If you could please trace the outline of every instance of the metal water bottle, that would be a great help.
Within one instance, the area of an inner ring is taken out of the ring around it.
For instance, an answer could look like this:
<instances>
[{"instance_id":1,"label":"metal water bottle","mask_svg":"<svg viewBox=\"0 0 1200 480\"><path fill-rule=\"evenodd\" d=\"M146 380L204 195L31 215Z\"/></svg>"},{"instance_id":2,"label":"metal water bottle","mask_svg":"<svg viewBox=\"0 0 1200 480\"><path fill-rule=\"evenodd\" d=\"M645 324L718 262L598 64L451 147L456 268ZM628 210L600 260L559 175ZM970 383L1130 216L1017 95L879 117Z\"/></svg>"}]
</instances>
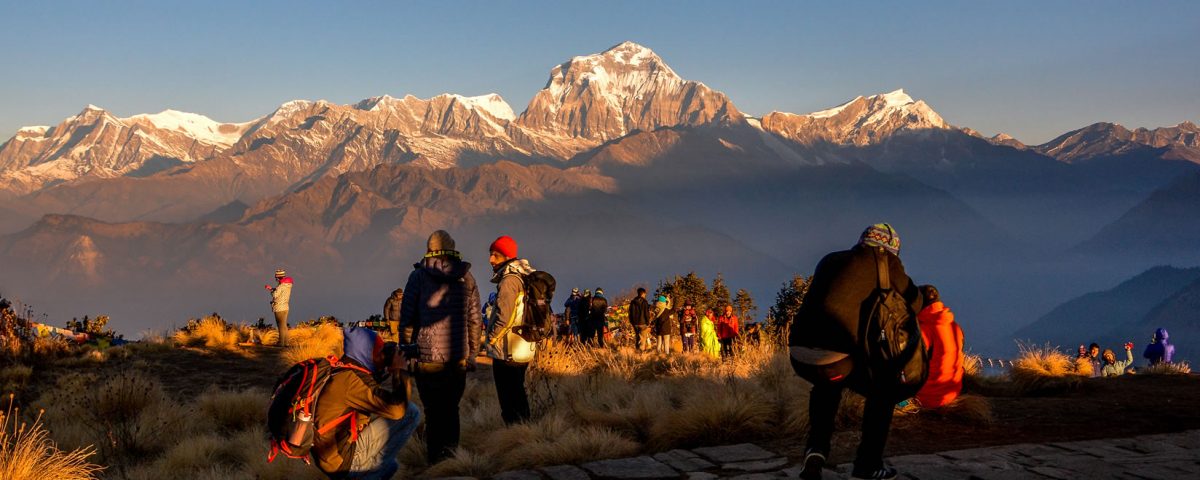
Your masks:
<instances>
[{"instance_id":1,"label":"metal water bottle","mask_svg":"<svg viewBox=\"0 0 1200 480\"><path fill-rule=\"evenodd\" d=\"M302 411L297 416L297 421L288 439L288 443L295 446L299 446L303 444L306 434L311 426L312 422L312 418L311 414Z\"/></svg>"}]
</instances>

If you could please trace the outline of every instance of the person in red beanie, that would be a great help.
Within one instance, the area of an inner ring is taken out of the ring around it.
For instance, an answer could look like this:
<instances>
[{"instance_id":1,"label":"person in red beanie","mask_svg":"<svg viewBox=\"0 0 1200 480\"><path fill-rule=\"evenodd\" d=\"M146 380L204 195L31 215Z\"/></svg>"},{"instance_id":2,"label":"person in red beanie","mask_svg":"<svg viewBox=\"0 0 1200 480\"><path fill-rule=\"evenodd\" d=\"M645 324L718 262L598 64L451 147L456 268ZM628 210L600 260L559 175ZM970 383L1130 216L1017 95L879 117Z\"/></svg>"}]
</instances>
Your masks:
<instances>
[{"instance_id":1,"label":"person in red beanie","mask_svg":"<svg viewBox=\"0 0 1200 480\"><path fill-rule=\"evenodd\" d=\"M508 425L529 419L530 411L525 385L527 368L536 351L536 343L529 342L516 333L515 328L523 324L525 302L524 277L536 271L527 260L518 258L518 245L510 236L500 236L489 246L489 260L494 272L491 282L497 284L497 300L488 323L486 349L488 356L493 359L493 373L503 420Z\"/></svg>"},{"instance_id":2,"label":"person in red beanie","mask_svg":"<svg viewBox=\"0 0 1200 480\"><path fill-rule=\"evenodd\" d=\"M937 289L931 285L922 285L920 289L925 306L918 314L920 329L926 344L933 350L929 362L929 377L926 383L915 396L922 408L937 408L951 403L961 392L964 370L963 334L950 309L944 306Z\"/></svg>"}]
</instances>

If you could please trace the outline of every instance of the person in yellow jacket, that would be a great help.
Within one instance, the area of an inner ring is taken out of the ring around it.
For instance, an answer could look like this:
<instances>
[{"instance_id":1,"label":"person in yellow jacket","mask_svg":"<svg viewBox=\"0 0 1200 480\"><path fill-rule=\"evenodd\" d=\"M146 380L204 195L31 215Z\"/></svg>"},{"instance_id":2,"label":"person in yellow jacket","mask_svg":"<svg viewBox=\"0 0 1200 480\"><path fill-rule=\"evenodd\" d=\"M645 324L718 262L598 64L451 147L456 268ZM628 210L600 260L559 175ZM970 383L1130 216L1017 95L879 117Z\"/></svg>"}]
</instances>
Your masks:
<instances>
[{"instance_id":1,"label":"person in yellow jacket","mask_svg":"<svg viewBox=\"0 0 1200 480\"><path fill-rule=\"evenodd\" d=\"M706 355L713 359L718 359L720 356L720 345L717 337L715 325L713 321L714 312L709 308L701 318L700 323L700 341L701 351Z\"/></svg>"}]
</instances>

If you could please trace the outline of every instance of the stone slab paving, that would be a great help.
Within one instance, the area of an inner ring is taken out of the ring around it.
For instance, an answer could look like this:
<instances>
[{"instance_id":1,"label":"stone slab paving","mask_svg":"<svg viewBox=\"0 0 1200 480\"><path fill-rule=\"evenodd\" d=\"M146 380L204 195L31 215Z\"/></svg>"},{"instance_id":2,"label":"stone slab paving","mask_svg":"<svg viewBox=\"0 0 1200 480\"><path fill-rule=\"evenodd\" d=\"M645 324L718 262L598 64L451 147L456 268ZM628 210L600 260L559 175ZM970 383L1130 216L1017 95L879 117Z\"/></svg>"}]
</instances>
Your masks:
<instances>
[{"instance_id":1,"label":"stone slab paving","mask_svg":"<svg viewBox=\"0 0 1200 480\"><path fill-rule=\"evenodd\" d=\"M949 451L936 454L912 455L888 458L888 462L900 471L900 478L908 480L1000 480L1153 479L1157 480L1200 479L1200 429L1178 433L1149 435L1139 437L1039 444L1020 444ZM734 445L670 451L648 456L596 461L577 466L566 465L502 473L493 478L508 480L594 480L661 479L711 480L722 478L741 480L761 480L797 478L802 466L754 444ZM849 479L851 464L842 464L825 470L823 478L831 480Z\"/></svg>"}]
</instances>

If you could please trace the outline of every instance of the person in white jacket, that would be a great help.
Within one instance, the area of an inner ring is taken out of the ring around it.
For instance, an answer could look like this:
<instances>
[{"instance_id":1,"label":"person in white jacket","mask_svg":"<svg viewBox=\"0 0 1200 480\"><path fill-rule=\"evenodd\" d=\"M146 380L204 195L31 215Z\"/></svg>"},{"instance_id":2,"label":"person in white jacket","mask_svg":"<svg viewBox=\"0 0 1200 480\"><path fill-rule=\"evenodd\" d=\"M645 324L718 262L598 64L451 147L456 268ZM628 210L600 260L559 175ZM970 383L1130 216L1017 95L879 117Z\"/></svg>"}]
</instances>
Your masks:
<instances>
[{"instance_id":1,"label":"person in white jacket","mask_svg":"<svg viewBox=\"0 0 1200 480\"><path fill-rule=\"evenodd\" d=\"M271 302L272 310L274 314L279 334L279 346L286 346L288 335L288 318L290 298L293 284L293 279L287 275L285 270L279 269L275 271L276 286L265 286L271 295Z\"/></svg>"},{"instance_id":2,"label":"person in white jacket","mask_svg":"<svg viewBox=\"0 0 1200 480\"><path fill-rule=\"evenodd\" d=\"M523 324L525 291L523 277L535 271L525 259L517 258L517 243L509 236L502 236L492 243L489 249L489 260L494 272L492 282L497 284L497 302L488 323L486 352L493 361L492 368L503 419L506 424L513 424L529 419L530 411L525 385L525 378L528 366L536 351L536 343L526 341L513 330Z\"/></svg>"}]
</instances>

